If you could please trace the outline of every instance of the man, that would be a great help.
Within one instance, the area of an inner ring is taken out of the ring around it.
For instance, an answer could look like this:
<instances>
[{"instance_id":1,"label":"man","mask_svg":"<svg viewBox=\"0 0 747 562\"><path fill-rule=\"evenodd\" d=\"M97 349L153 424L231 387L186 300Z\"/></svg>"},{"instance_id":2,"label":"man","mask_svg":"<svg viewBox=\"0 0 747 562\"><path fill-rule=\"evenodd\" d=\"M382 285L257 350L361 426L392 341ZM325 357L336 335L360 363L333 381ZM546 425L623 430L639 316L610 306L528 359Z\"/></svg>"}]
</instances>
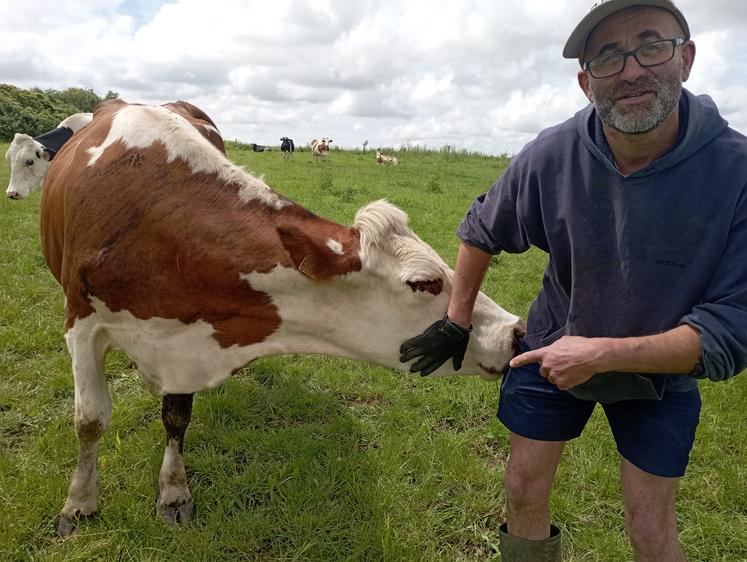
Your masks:
<instances>
[{"instance_id":1,"label":"man","mask_svg":"<svg viewBox=\"0 0 747 562\"><path fill-rule=\"evenodd\" d=\"M562 54L579 60L578 82L591 104L565 123L544 131L515 157L500 180L475 201L457 230L461 240L447 317L401 347L401 361L419 358L410 368L427 375L452 356L456 364L466 348L473 303L493 253L522 252L535 245L550 254L542 285L528 315L526 335L502 382L498 417L510 431L510 454L506 471L507 523L500 528L503 560L560 560L559 530L550 524L548 499L565 441L579 436L597 402L603 406L619 451L626 526L637 560L665 561L685 560L677 535L675 497L678 480L685 472L700 413L697 379L724 380L747 367L747 139L729 128L711 99L681 89L693 65L695 50L684 15L668 0L609 0L597 3L571 34Z\"/></svg>"}]
</instances>

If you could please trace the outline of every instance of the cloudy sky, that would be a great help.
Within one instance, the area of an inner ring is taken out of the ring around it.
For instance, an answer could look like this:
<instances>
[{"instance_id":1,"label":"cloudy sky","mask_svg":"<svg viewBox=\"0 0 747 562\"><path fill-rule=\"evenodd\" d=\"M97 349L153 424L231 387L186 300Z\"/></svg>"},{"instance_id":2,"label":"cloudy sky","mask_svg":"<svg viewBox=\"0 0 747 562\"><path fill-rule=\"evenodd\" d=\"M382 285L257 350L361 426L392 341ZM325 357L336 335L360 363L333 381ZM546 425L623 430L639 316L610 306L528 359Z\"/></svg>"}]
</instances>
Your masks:
<instances>
[{"instance_id":1,"label":"cloudy sky","mask_svg":"<svg viewBox=\"0 0 747 562\"><path fill-rule=\"evenodd\" d=\"M564 120L586 103L576 83L577 62L561 58L562 45L577 21L587 12L593 0L245 0L0 0L0 82L18 86L63 89L72 86L90 88L102 97L111 89L127 101L159 104L178 99L190 100L210 114L226 139L277 145L284 134L301 143L326 135L345 148L359 147L367 139L370 147L415 144L437 148L446 144L491 154L515 153L543 128ZM733 127L747 134L747 0L679 0L678 4L687 17L698 50L693 72L686 86L696 93L710 93Z\"/></svg>"}]
</instances>

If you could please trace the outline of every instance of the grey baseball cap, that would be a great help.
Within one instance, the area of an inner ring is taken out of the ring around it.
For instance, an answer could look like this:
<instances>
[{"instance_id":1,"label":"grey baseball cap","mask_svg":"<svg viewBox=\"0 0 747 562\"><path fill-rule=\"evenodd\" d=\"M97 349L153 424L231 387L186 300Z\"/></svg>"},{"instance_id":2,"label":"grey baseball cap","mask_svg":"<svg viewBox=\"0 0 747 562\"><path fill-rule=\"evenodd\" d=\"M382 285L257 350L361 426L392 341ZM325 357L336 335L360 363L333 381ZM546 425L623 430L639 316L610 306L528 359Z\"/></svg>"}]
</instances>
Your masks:
<instances>
[{"instance_id":1,"label":"grey baseball cap","mask_svg":"<svg viewBox=\"0 0 747 562\"><path fill-rule=\"evenodd\" d=\"M587 39L592 30L603 20L617 11L634 6L648 6L666 9L673 14L682 28L686 39L690 38L689 26L683 15L671 0L600 0L594 4L588 14L583 18L570 35L563 49L563 58L578 58L580 64L583 65L583 57Z\"/></svg>"}]
</instances>

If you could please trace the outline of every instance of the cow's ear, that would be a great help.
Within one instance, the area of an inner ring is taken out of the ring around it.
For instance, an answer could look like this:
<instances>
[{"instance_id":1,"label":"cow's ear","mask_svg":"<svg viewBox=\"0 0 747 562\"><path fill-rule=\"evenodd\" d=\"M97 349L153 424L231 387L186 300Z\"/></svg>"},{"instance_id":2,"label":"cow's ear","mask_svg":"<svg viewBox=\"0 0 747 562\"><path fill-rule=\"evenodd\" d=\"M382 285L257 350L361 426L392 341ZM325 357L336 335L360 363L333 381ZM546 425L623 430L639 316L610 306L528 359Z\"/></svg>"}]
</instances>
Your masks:
<instances>
[{"instance_id":1,"label":"cow's ear","mask_svg":"<svg viewBox=\"0 0 747 562\"><path fill-rule=\"evenodd\" d=\"M41 151L41 157L43 160L50 161L52 158L53 153L47 149L46 148Z\"/></svg>"},{"instance_id":2,"label":"cow's ear","mask_svg":"<svg viewBox=\"0 0 747 562\"><path fill-rule=\"evenodd\" d=\"M361 269L361 263L357 252L351 252L350 242L336 240L326 236L317 235L294 225L287 225L278 225L276 228L284 249L288 252L295 266L301 273L314 280L326 279L338 275L343 275Z\"/></svg>"}]
</instances>

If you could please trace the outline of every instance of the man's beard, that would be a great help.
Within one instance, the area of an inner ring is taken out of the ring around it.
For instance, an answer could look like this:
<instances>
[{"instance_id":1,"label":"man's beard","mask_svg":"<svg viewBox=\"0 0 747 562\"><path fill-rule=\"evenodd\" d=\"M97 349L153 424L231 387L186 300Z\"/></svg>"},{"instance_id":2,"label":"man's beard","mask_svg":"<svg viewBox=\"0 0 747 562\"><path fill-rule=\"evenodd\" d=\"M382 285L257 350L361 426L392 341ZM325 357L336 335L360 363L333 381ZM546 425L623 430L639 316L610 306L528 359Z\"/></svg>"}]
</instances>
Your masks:
<instances>
[{"instance_id":1,"label":"man's beard","mask_svg":"<svg viewBox=\"0 0 747 562\"><path fill-rule=\"evenodd\" d=\"M663 123L678 103L682 88L682 82L680 78L680 69L676 68L674 72L665 76L658 80L652 76L641 76L635 83L631 84L618 80L607 86L591 85L596 109L600 118L604 124L622 133L631 134L641 134L649 132ZM655 95L654 103L650 108L646 106L630 106L619 108L614 106L613 99L623 95L632 95L644 91L653 91Z\"/></svg>"}]
</instances>

